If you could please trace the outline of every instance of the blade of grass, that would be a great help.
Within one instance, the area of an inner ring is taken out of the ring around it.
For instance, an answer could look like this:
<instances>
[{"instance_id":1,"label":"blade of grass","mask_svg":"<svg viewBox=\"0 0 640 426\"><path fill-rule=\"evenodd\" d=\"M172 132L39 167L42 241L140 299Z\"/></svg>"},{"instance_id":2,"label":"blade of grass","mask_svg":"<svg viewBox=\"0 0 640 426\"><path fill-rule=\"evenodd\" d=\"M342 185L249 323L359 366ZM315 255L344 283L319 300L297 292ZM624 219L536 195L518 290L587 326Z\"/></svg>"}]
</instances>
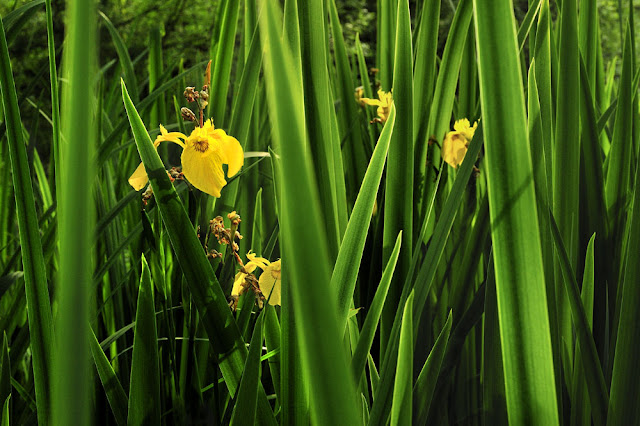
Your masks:
<instances>
[{"instance_id":1,"label":"blade of grass","mask_svg":"<svg viewBox=\"0 0 640 426\"><path fill-rule=\"evenodd\" d=\"M11 394L11 370L8 340L7 339L6 333L3 333L3 340L2 351L0 354L0 399L7 400Z\"/></svg>"},{"instance_id":2,"label":"blade of grass","mask_svg":"<svg viewBox=\"0 0 640 426\"><path fill-rule=\"evenodd\" d=\"M302 67L306 134L308 138L312 161L318 181L324 183L318 186L320 205L322 212L319 223L325 223L329 254L329 259L335 260L347 221L347 210L346 199L339 196L344 192L337 187L344 186L344 177L339 135L333 131L333 124L336 119L333 105L331 101L331 88L327 65L326 22L323 3L300 1L298 5L300 36L300 56Z\"/></svg>"},{"instance_id":3,"label":"blade of grass","mask_svg":"<svg viewBox=\"0 0 640 426\"><path fill-rule=\"evenodd\" d=\"M580 113L579 109L580 87L579 50L577 28L577 0L564 0L562 4L558 50L559 56L558 78L556 98L556 128L552 159L552 210L565 243L571 267L575 270L578 263L578 230L579 186L580 144L576 139L576 125L579 121ZM571 310L567 308L567 295L560 286L556 286L556 303L558 315L559 336L570 348L573 344L573 336L571 328ZM561 275L561 266L556 263L555 274L558 279Z\"/></svg>"},{"instance_id":4,"label":"blade of grass","mask_svg":"<svg viewBox=\"0 0 640 426\"><path fill-rule=\"evenodd\" d=\"M22 130L20 114L6 41L4 27L0 23L0 84L11 167L18 223L27 305L36 399L38 407L38 419L40 426L49 424L51 357L51 351L53 347L53 328L46 271L35 206L29 166Z\"/></svg>"},{"instance_id":5,"label":"blade of grass","mask_svg":"<svg viewBox=\"0 0 640 426\"><path fill-rule=\"evenodd\" d=\"M411 20L408 1L398 1L396 26L393 80L393 92L397 123L394 127L388 154L385 188L382 254L383 263L387 261L392 251L398 233L403 230L403 242L396 273L385 302L381 320L381 348L385 347L393 322L394 315L397 308L405 278L409 269L412 252L414 194L413 181L414 177L413 146L414 137L413 130L413 65L411 31Z\"/></svg>"},{"instance_id":6,"label":"blade of grass","mask_svg":"<svg viewBox=\"0 0 640 426\"><path fill-rule=\"evenodd\" d=\"M142 259L142 273L139 286L132 356L130 391L128 407L127 425L160 424L160 369L158 353L157 334L153 285L149 267L143 254Z\"/></svg>"},{"instance_id":7,"label":"blade of grass","mask_svg":"<svg viewBox=\"0 0 640 426\"><path fill-rule=\"evenodd\" d=\"M59 100L58 79L56 66L55 43L53 29L53 14L51 0L45 0L46 10L47 31L48 49L48 53L50 80L52 113L51 112L52 128L52 147L54 162L54 172L56 179L56 187L61 188L60 173L60 117Z\"/></svg>"},{"instance_id":8,"label":"blade of grass","mask_svg":"<svg viewBox=\"0 0 640 426\"><path fill-rule=\"evenodd\" d=\"M93 160L96 132L94 113L95 86L86 77L94 74L96 55L96 6L94 1L72 1L67 1L66 41L64 55L63 70L68 83L65 89L61 113L65 143L61 156L62 186L58 191L60 201L58 214L60 246L60 271L58 277L56 296L58 307L58 315L56 319L57 343L53 361L54 382L51 391L53 424L88 424L91 410L90 395L91 383L89 349L89 325L88 318L91 282L92 246L92 236L94 231L93 200L91 187L95 174Z\"/></svg>"},{"instance_id":9,"label":"blade of grass","mask_svg":"<svg viewBox=\"0 0 640 426\"><path fill-rule=\"evenodd\" d=\"M417 29L418 33L415 49L414 84L414 129L416 137L416 144L421 144L426 140L427 127L429 119L428 112L428 108L431 104L435 85L439 22L441 1L435 0L428 0L423 7L419 25Z\"/></svg>"},{"instance_id":10,"label":"blade of grass","mask_svg":"<svg viewBox=\"0 0 640 426\"><path fill-rule=\"evenodd\" d=\"M392 105L389 116L378 141L365 175L347 226L338 254L331 279L330 286L338 296L338 317L340 329L344 329L355 288L359 268L355 266L360 264L362 257L376 198L379 188L389 147L393 132L396 115L396 108Z\"/></svg>"},{"instance_id":11,"label":"blade of grass","mask_svg":"<svg viewBox=\"0 0 640 426\"><path fill-rule=\"evenodd\" d=\"M100 11L99 14L103 21L111 37L124 74L124 79L130 92L132 98L136 103L138 100L138 84L132 61L128 51L127 47L119 33L109 18L104 13Z\"/></svg>"},{"instance_id":12,"label":"blade of grass","mask_svg":"<svg viewBox=\"0 0 640 426\"><path fill-rule=\"evenodd\" d=\"M559 425L558 413L545 285L534 191L532 161L526 129L526 118L517 42L515 35L512 2L496 2L485 0L474 0L474 4L481 101L487 142L486 149L487 175L499 319L504 367L506 395L509 423L520 424ZM501 49L494 49L495 41L500 39Z\"/></svg>"},{"instance_id":13,"label":"blade of grass","mask_svg":"<svg viewBox=\"0 0 640 426\"><path fill-rule=\"evenodd\" d=\"M222 127L226 125L226 113L227 97L235 48L235 44L239 12L240 1L226 1L224 9L221 15L221 22L219 28L219 36L214 60L212 64L212 69L210 85L210 100L208 112L210 117L214 119L217 127Z\"/></svg>"},{"instance_id":14,"label":"blade of grass","mask_svg":"<svg viewBox=\"0 0 640 426\"><path fill-rule=\"evenodd\" d=\"M281 190L280 228L282 240L282 256L285 261L282 280L282 288L290 288L289 300L284 301L293 305L304 379L310 386L311 414L314 422L321 424L356 424L361 422L353 381L345 378L350 377L342 341L343 334L338 327L335 296L328 288L329 277L327 241L318 224L322 223L320 219L319 197L305 135L302 99L302 84L294 68L294 60L289 50L287 41L281 41L282 15L278 5L274 2L267 2L260 18L261 41L265 50L265 69L267 97L272 118L274 140L281 146L281 171L279 183ZM297 207L305 205L305 214L296 213ZM309 274L309 267L313 267L313 274Z\"/></svg>"},{"instance_id":15,"label":"blade of grass","mask_svg":"<svg viewBox=\"0 0 640 426\"><path fill-rule=\"evenodd\" d=\"M257 403L258 385L260 381L260 356L262 349L262 335L265 312L264 308L262 312L259 316L255 325L241 382L238 391L231 421L231 425L247 426L251 426L255 424L256 409Z\"/></svg>"},{"instance_id":16,"label":"blade of grass","mask_svg":"<svg viewBox=\"0 0 640 426\"><path fill-rule=\"evenodd\" d=\"M483 419L486 424L508 424L504 379L504 373L501 348L497 300L493 259L490 255L486 282L485 305L484 309L485 313L483 336L483 355L484 359L483 366L483 402L484 414Z\"/></svg>"},{"instance_id":17,"label":"blade of grass","mask_svg":"<svg viewBox=\"0 0 640 426\"><path fill-rule=\"evenodd\" d=\"M614 426L639 423L640 415L637 402L640 395L640 384L636 375L630 373L637 369L637 361L640 356L640 313L637 308L640 303L640 292L635 284L640 278L640 264L637 260L637 255L640 251L640 164L636 167L635 186L632 205L629 211L629 231L626 255L624 262L624 276L620 287L618 291L622 293L618 327L616 341L607 421L607 425Z\"/></svg>"},{"instance_id":18,"label":"blade of grass","mask_svg":"<svg viewBox=\"0 0 640 426\"><path fill-rule=\"evenodd\" d=\"M96 368L104 389L113 414L118 425L123 426L127 425L128 398L113 368L98 341L92 330L89 344L90 343L92 355Z\"/></svg>"},{"instance_id":19,"label":"blade of grass","mask_svg":"<svg viewBox=\"0 0 640 426\"><path fill-rule=\"evenodd\" d=\"M591 423L591 407L589 403L589 391L588 384L584 377L584 372L583 359L580 347L576 345L573 378L572 398L576 408L571 411L571 424L589 426ZM588 323L589 327L593 329L594 285L594 263L595 235L594 233L589 241L585 258L585 262L581 292L581 299Z\"/></svg>"},{"instance_id":20,"label":"blade of grass","mask_svg":"<svg viewBox=\"0 0 640 426\"><path fill-rule=\"evenodd\" d=\"M425 363L419 374L413 389L414 408L413 417L415 425L423 425L427 422L427 417L440 370L452 327L452 315L450 311L445 324L437 338Z\"/></svg>"},{"instance_id":21,"label":"blade of grass","mask_svg":"<svg viewBox=\"0 0 640 426\"><path fill-rule=\"evenodd\" d=\"M414 294L412 290L404 305L404 310L399 342L398 355L391 411L391 425L412 425L413 376L413 311L413 306Z\"/></svg>"},{"instance_id":22,"label":"blade of grass","mask_svg":"<svg viewBox=\"0 0 640 426\"><path fill-rule=\"evenodd\" d=\"M387 294L396 265L400 250L401 242L402 242L400 232L392 253L390 257L379 284L361 330L357 345L353 353L351 363L351 368L355 382L359 382L365 369L365 364L370 351Z\"/></svg>"},{"instance_id":23,"label":"blade of grass","mask_svg":"<svg viewBox=\"0 0 640 426\"><path fill-rule=\"evenodd\" d=\"M265 307L267 308L265 323L265 342L269 352L280 351L281 345L281 330L277 315L275 308L270 305ZM273 356L269 358L268 362L274 389L278 402L282 402L281 395L281 356L279 352Z\"/></svg>"},{"instance_id":24,"label":"blade of grass","mask_svg":"<svg viewBox=\"0 0 640 426\"><path fill-rule=\"evenodd\" d=\"M586 313L581 300L575 275L570 263L560 232L553 216L551 216L551 228L556 249L564 279L564 285L573 319L584 367L584 373L588 386L593 418L596 425L606 425L607 409L609 397L605 381Z\"/></svg>"}]
</instances>

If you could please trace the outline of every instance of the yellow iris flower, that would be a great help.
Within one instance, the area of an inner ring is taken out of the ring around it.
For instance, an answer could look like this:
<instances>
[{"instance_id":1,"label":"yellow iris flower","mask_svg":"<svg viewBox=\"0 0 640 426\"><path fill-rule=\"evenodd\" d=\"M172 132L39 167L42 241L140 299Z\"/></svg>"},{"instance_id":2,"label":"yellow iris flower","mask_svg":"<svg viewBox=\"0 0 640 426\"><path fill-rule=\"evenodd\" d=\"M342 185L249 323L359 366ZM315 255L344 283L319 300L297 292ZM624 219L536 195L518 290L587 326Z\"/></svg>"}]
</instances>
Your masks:
<instances>
[{"instance_id":1,"label":"yellow iris flower","mask_svg":"<svg viewBox=\"0 0 640 426\"><path fill-rule=\"evenodd\" d=\"M175 143L183 148L181 159L183 174L190 183L200 190L215 197L221 197L220 190L227 184L221 164L228 164L227 177L234 176L241 168L244 162L244 153L239 141L233 137L228 135L221 129L215 129L212 120L207 120L202 127L196 127L189 136L179 132L169 132L160 124L160 134L153 143L156 150L160 143L166 141ZM140 190L148 183L148 177L142 162L128 180L129 184L136 190Z\"/></svg>"},{"instance_id":2,"label":"yellow iris flower","mask_svg":"<svg viewBox=\"0 0 640 426\"><path fill-rule=\"evenodd\" d=\"M381 123L383 123L387 121L389 115L392 102L392 92L385 92L382 90L378 90L378 95L379 99L361 98L360 101L372 106L377 106L377 113Z\"/></svg>"},{"instance_id":3,"label":"yellow iris flower","mask_svg":"<svg viewBox=\"0 0 640 426\"><path fill-rule=\"evenodd\" d=\"M271 306L281 305L281 259L271 262L265 258L259 257L252 253L247 253L247 257L250 261L244 267L246 272L251 273L258 268L263 270L258 282L261 292ZM239 297L243 291L243 283L247 274L241 271L236 274L231 294L232 296Z\"/></svg>"},{"instance_id":4,"label":"yellow iris flower","mask_svg":"<svg viewBox=\"0 0 640 426\"><path fill-rule=\"evenodd\" d=\"M442 154L443 160L456 169L462 163L468 149L469 143L473 137L478 124L476 121L472 127L468 119L462 119L456 121L454 125L454 131L447 133L442 145Z\"/></svg>"}]
</instances>

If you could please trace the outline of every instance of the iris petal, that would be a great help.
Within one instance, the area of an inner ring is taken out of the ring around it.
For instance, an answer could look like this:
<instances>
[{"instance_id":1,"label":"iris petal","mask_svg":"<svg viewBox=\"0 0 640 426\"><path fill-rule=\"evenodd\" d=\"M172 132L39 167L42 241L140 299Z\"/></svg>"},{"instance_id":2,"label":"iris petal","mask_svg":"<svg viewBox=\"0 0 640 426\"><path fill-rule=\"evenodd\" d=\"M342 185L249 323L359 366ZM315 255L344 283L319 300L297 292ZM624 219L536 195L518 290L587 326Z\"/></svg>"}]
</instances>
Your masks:
<instances>
[{"instance_id":1,"label":"iris petal","mask_svg":"<svg viewBox=\"0 0 640 426\"><path fill-rule=\"evenodd\" d=\"M190 143L184 150L181 156L183 172L185 176L191 184L200 190L213 196L218 198L221 196L220 191L226 184L222 167L222 160L219 153L215 152L206 155L196 150Z\"/></svg>"},{"instance_id":2,"label":"iris petal","mask_svg":"<svg viewBox=\"0 0 640 426\"><path fill-rule=\"evenodd\" d=\"M277 260L269 265L261 275L259 281L259 286L262 293L270 305L281 305L281 260Z\"/></svg>"}]
</instances>

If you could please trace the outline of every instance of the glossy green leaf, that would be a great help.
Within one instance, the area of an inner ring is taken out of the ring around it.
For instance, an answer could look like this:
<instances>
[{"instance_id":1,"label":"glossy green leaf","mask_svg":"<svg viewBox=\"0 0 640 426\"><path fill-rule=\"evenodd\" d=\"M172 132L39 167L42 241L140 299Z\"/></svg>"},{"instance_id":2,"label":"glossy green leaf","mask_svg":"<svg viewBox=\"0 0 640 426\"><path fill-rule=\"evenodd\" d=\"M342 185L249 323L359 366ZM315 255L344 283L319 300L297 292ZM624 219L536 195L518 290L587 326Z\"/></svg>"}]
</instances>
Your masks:
<instances>
[{"instance_id":1,"label":"glossy green leaf","mask_svg":"<svg viewBox=\"0 0 640 426\"><path fill-rule=\"evenodd\" d=\"M101 347L93 331L91 331L90 345L95 366L101 381L112 411L118 425L123 426L127 425L128 398L113 368Z\"/></svg>"},{"instance_id":2,"label":"glossy green leaf","mask_svg":"<svg viewBox=\"0 0 640 426\"><path fill-rule=\"evenodd\" d=\"M532 178L533 169L526 127L526 116L517 42L514 31L514 17L510 2L496 2L485 0L474 0L474 5L482 111L486 140L486 163L499 319L504 367L506 396L509 423L516 424L554 425L559 423L547 303L543 268L534 189ZM492 48L494 40L501 40L501 50Z\"/></svg>"},{"instance_id":3,"label":"glossy green leaf","mask_svg":"<svg viewBox=\"0 0 640 426\"><path fill-rule=\"evenodd\" d=\"M414 294L412 291L405 303L399 342L398 354L391 412L391 425L412 425L413 377L413 306Z\"/></svg>"},{"instance_id":4,"label":"glossy green leaf","mask_svg":"<svg viewBox=\"0 0 640 426\"><path fill-rule=\"evenodd\" d=\"M51 356L53 345L53 328L46 271L35 206L26 148L23 137L20 112L3 25L0 24L0 83L9 153L11 164L21 251L27 304L36 399L38 406L38 420L40 425L46 425L49 421L49 408Z\"/></svg>"},{"instance_id":5,"label":"glossy green leaf","mask_svg":"<svg viewBox=\"0 0 640 426\"><path fill-rule=\"evenodd\" d=\"M413 414L414 424L422 425L426 423L429 410L442 362L450 335L452 324L452 315L450 311L446 322L435 342L426 361L421 370L413 388Z\"/></svg>"},{"instance_id":6,"label":"glossy green leaf","mask_svg":"<svg viewBox=\"0 0 640 426\"><path fill-rule=\"evenodd\" d=\"M363 180L343 238L333 271L330 286L338 296L338 310L339 326L343 329L346 325L347 315L352 299L356 284L360 261L362 257L376 198L379 188L389 147L393 132L396 115L396 110L392 105L389 116L380 136Z\"/></svg>"},{"instance_id":7,"label":"glossy green leaf","mask_svg":"<svg viewBox=\"0 0 640 426\"><path fill-rule=\"evenodd\" d=\"M264 319L266 313L264 309L259 316L255 325L242 378L237 395L236 402L231 420L231 425L242 425L251 426L255 424L258 389L258 385L260 381L260 357L262 349L262 334Z\"/></svg>"}]
</instances>

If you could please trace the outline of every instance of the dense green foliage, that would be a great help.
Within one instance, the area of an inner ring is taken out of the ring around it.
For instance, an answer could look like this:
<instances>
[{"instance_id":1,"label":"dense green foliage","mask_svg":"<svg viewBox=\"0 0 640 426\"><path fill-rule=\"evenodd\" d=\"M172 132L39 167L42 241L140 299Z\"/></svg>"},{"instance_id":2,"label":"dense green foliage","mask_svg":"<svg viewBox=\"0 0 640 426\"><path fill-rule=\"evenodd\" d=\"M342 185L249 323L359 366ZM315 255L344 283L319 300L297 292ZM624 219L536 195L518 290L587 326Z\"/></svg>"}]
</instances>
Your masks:
<instances>
[{"instance_id":1,"label":"dense green foliage","mask_svg":"<svg viewBox=\"0 0 640 426\"><path fill-rule=\"evenodd\" d=\"M0 397L3 424L134 424L318 424L627 425L640 423L640 383L634 373L640 352L640 191L639 6L634 0L417 0L266 0L172 1L161 7L150 1L16 0L0 4L0 206Z\"/></svg>"}]
</instances>

